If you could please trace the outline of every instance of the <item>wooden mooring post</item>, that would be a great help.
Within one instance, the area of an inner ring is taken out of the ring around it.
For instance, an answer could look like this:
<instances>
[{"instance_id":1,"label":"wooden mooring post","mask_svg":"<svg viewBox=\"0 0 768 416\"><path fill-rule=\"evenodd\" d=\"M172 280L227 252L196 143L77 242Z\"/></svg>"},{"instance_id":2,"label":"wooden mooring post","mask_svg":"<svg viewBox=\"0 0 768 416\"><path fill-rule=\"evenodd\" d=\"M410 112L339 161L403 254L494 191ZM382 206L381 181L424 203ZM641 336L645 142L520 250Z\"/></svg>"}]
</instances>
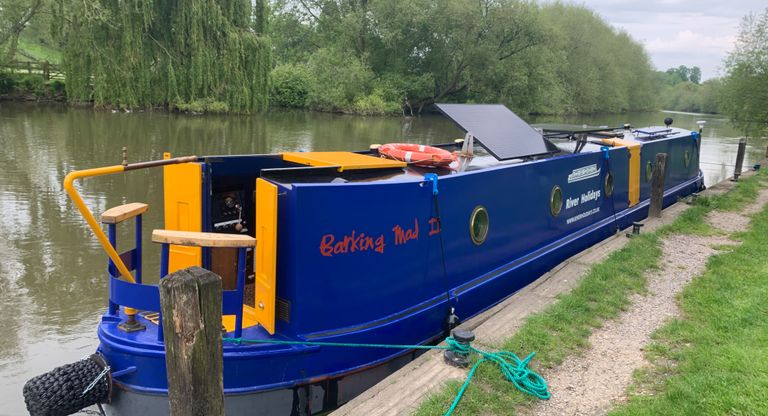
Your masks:
<instances>
[{"instance_id":1,"label":"wooden mooring post","mask_svg":"<svg viewBox=\"0 0 768 416\"><path fill-rule=\"evenodd\" d=\"M176 416L189 416L224 415L222 340L222 287L221 278L212 272L198 267L191 267L173 273L162 279L159 285L166 358L170 414Z\"/></svg>"},{"instance_id":2,"label":"wooden mooring post","mask_svg":"<svg viewBox=\"0 0 768 416\"><path fill-rule=\"evenodd\" d=\"M747 142L747 138L741 138L739 141L736 162L734 170L733 181L737 181L741 175L743 167L743 162L745 154Z\"/></svg>"},{"instance_id":3,"label":"wooden mooring post","mask_svg":"<svg viewBox=\"0 0 768 416\"><path fill-rule=\"evenodd\" d=\"M662 214L664 190L664 182L666 171L666 167L667 153L657 153L655 164L653 171L651 181L651 193L649 211L649 217L656 218L660 218Z\"/></svg>"}]
</instances>

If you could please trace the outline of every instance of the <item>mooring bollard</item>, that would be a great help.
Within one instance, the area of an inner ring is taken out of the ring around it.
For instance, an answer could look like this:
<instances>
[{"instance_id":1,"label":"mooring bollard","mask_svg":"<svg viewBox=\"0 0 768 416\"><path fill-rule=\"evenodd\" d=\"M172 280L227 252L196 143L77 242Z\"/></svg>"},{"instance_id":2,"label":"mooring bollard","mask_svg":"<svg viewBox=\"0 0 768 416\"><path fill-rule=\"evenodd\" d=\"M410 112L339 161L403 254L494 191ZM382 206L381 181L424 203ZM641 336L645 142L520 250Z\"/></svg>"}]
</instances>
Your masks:
<instances>
[{"instance_id":1,"label":"mooring bollard","mask_svg":"<svg viewBox=\"0 0 768 416\"><path fill-rule=\"evenodd\" d=\"M451 350L446 350L444 353L444 360L450 365L458 367L467 367L470 363L469 352L465 353ZM452 333L452 337L460 344L468 349L472 341L474 341L475 337L474 333L469 330L456 329Z\"/></svg>"},{"instance_id":2,"label":"mooring bollard","mask_svg":"<svg viewBox=\"0 0 768 416\"><path fill-rule=\"evenodd\" d=\"M632 232L630 233L626 233L626 237L630 238L641 235L641 229L644 225L643 223L639 222L633 222L632 225Z\"/></svg>"},{"instance_id":3,"label":"mooring bollard","mask_svg":"<svg viewBox=\"0 0 768 416\"><path fill-rule=\"evenodd\" d=\"M657 218L661 217L663 205L664 187L664 182L666 171L666 167L667 153L658 153L656 156L656 162L653 171L651 181L651 196L649 210L649 217L653 217Z\"/></svg>"},{"instance_id":4,"label":"mooring bollard","mask_svg":"<svg viewBox=\"0 0 768 416\"><path fill-rule=\"evenodd\" d=\"M747 138L741 138L739 142L736 161L733 178L733 181L738 181L742 171L747 142Z\"/></svg>"},{"instance_id":5,"label":"mooring bollard","mask_svg":"<svg viewBox=\"0 0 768 416\"><path fill-rule=\"evenodd\" d=\"M222 321L222 287L221 278L212 272L198 267L191 267L173 273L162 279L159 284L165 347L170 414L178 416L197 415L224 415L223 365L221 329Z\"/></svg>"}]
</instances>

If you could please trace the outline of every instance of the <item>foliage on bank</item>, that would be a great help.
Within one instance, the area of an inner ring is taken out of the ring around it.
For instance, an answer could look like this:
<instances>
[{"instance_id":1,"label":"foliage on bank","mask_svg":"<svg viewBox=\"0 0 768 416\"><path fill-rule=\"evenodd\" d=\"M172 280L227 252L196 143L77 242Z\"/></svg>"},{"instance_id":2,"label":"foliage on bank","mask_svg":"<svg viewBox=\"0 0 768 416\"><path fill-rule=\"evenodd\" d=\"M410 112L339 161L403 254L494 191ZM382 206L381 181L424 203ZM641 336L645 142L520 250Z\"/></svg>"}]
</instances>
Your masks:
<instances>
[{"instance_id":1,"label":"foliage on bank","mask_svg":"<svg viewBox=\"0 0 768 416\"><path fill-rule=\"evenodd\" d=\"M737 127L741 129L746 135L760 135L768 133L768 7L762 13L746 15L742 21L738 38L734 49L729 55L725 63L726 75L723 82L723 91L720 99L724 113L728 115Z\"/></svg>"},{"instance_id":2,"label":"foliage on bank","mask_svg":"<svg viewBox=\"0 0 768 416\"><path fill-rule=\"evenodd\" d=\"M266 34L266 0L258 0L253 7L250 0L199 1L137 0L120 1L110 0L89 1L57 0L53 9L55 16L53 27L56 39L64 44L63 64L67 77L67 93L71 102L92 102L97 107L163 107L171 109L197 108L237 112L249 112L266 108L268 101L268 80L271 67L271 44Z\"/></svg>"},{"instance_id":3,"label":"foliage on bank","mask_svg":"<svg viewBox=\"0 0 768 416\"><path fill-rule=\"evenodd\" d=\"M5 99L17 101L66 101L65 88L65 83L60 80L45 80L41 75L33 74L15 74L10 72L0 71L0 100Z\"/></svg>"},{"instance_id":4,"label":"foliage on bank","mask_svg":"<svg viewBox=\"0 0 768 416\"><path fill-rule=\"evenodd\" d=\"M275 45L275 68L272 78L271 102L281 106L320 110L375 114L392 113L417 113L430 104L440 101L469 102L500 102L521 113L590 113L656 109L658 84L646 53L641 46L626 34L613 28L594 12L582 6L559 3L540 5L530 2L511 0L480 2L468 0L414 0L406 2L355 0L309 0L300 2L275 2L270 33Z\"/></svg>"}]
</instances>

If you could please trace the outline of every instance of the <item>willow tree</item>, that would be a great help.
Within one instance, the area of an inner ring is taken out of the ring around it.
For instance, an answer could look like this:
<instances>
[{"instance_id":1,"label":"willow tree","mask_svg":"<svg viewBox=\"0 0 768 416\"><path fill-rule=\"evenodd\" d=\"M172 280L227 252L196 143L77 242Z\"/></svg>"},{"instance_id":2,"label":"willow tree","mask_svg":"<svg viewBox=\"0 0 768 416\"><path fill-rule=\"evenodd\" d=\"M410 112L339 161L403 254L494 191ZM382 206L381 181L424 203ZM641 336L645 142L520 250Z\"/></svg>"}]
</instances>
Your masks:
<instances>
[{"instance_id":1,"label":"willow tree","mask_svg":"<svg viewBox=\"0 0 768 416\"><path fill-rule=\"evenodd\" d=\"M64 44L63 64L67 77L67 93L71 102L93 102L96 107L173 107L199 103L219 111L249 112L265 108L268 102L268 80L270 68L270 40L264 33L266 29L266 0L257 0L253 7L250 0L96 0L92 1L56 0L54 33Z\"/></svg>"}]
</instances>

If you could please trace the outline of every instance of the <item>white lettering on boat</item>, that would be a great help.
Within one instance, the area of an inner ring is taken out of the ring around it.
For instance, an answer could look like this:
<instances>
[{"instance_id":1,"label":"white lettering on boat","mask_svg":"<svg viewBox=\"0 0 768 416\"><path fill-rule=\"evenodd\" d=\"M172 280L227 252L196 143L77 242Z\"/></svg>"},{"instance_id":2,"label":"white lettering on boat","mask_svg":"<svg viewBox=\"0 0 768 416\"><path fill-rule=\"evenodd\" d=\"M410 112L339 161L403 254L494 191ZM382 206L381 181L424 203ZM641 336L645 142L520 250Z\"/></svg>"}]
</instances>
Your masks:
<instances>
[{"instance_id":1,"label":"white lettering on boat","mask_svg":"<svg viewBox=\"0 0 768 416\"><path fill-rule=\"evenodd\" d=\"M566 200L566 210L580 205L590 201L594 201L598 200L601 196L601 190L590 190L576 197L568 197Z\"/></svg>"},{"instance_id":2,"label":"white lettering on boat","mask_svg":"<svg viewBox=\"0 0 768 416\"><path fill-rule=\"evenodd\" d=\"M599 206L595 208L591 209L582 213L576 215L567 219L566 222L568 224L578 221L592 215L597 214L600 210Z\"/></svg>"},{"instance_id":3,"label":"white lettering on boat","mask_svg":"<svg viewBox=\"0 0 768 416\"><path fill-rule=\"evenodd\" d=\"M568 175L568 183L571 183L599 176L600 172L600 168L595 164L575 169Z\"/></svg>"}]
</instances>

